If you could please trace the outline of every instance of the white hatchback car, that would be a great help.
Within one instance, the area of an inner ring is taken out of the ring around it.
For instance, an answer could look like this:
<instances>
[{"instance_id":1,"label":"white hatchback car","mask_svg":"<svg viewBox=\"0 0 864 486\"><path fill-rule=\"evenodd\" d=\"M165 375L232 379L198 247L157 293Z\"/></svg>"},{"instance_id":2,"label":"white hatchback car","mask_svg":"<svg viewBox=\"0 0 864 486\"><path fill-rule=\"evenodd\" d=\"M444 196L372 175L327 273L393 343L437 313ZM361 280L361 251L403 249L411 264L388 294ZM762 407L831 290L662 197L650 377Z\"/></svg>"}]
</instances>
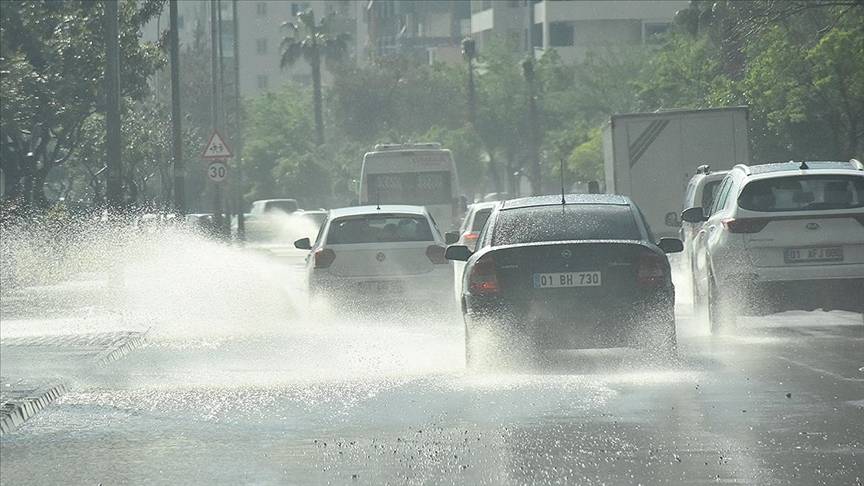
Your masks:
<instances>
[{"instance_id":1,"label":"white hatchback car","mask_svg":"<svg viewBox=\"0 0 864 486\"><path fill-rule=\"evenodd\" d=\"M451 302L452 267L444 257L445 244L432 218L423 206L380 205L331 209L313 244L308 237L298 240L294 244L298 249L311 250L305 261L308 287L311 296L321 295L331 298L335 304L341 306L388 301L427 301L444 305Z\"/></svg>"},{"instance_id":2,"label":"white hatchback car","mask_svg":"<svg viewBox=\"0 0 864 486\"><path fill-rule=\"evenodd\" d=\"M848 162L794 162L734 167L723 181L711 209L696 207L685 210L681 218L692 223L704 222L694 242L697 289L707 300L712 333L734 323L737 309L761 313L795 309L810 310L817 308L864 312L864 166L856 160Z\"/></svg>"}]
</instances>

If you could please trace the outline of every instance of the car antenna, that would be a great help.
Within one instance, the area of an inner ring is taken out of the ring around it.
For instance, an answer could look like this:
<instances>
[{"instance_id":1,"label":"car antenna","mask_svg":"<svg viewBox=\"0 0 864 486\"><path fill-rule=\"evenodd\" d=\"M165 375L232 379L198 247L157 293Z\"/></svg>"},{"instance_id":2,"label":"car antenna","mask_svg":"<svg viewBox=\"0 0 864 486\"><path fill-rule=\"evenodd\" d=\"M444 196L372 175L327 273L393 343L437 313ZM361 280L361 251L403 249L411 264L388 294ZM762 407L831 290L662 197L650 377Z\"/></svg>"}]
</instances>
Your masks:
<instances>
[{"instance_id":1,"label":"car antenna","mask_svg":"<svg viewBox=\"0 0 864 486\"><path fill-rule=\"evenodd\" d=\"M559 156L560 166L560 175L561 191L561 195L562 213L563 215L566 202L565 197L564 174L563 170L564 166L564 160L563 156Z\"/></svg>"},{"instance_id":2,"label":"car antenna","mask_svg":"<svg viewBox=\"0 0 864 486\"><path fill-rule=\"evenodd\" d=\"M802 161L799 167L800 170L806 170L810 168L806 162L806 161Z\"/></svg>"},{"instance_id":3,"label":"car antenna","mask_svg":"<svg viewBox=\"0 0 864 486\"><path fill-rule=\"evenodd\" d=\"M380 187L376 187L376 210L379 210L379 212L381 208L380 205Z\"/></svg>"}]
</instances>

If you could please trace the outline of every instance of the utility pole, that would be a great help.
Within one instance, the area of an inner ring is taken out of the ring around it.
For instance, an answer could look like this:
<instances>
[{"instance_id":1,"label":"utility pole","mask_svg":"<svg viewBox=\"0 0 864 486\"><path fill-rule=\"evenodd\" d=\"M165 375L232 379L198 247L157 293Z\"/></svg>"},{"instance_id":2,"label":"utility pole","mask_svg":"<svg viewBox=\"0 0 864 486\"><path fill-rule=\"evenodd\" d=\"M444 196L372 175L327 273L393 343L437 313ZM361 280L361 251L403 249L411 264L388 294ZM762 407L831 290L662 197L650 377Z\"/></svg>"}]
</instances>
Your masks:
<instances>
[{"instance_id":1,"label":"utility pole","mask_svg":"<svg viewBox=\"0 0 864 486\"><path fill-rule=\"evenodd\" d=\"M123 175L122 171L120 99L119 68L119 25L117 0L104 0L103 5L103 32L106 52L105 71L106 113L105 119L106 133L106 150L107 184L106 191L108 204L111 210L117 211L123 206Z\"/></svg>"},{"instance_id":2,"label":"utility pole","mask_svg":"<svg viewBox=\"0 0 864 486\"><path fill-rule=\"evenodd\" d=\"M468 120L472 127L476 124L476 99L473 62L476 56L476 45L474 40L469 37L462 40L462 53L467 63L468 71L467 101L468 107Z\"/></svg>"},{"instance_id":3,"label":"utility pole","mask_svg":"<svg viewBox=\"0 0 864 486\"><path fill-rule=\"evenodd\" d=\"M239 30L237 0L232 1L234 72L235 136L235 159L237 178L236 186L237 188L237 213L238 221L237 236L240 241L245 241L245 206L242 193L243 187L243 178L242 169L240 164L242 149L242 132L243 126L242 121L240 91L239 36Z\"/></svg>"},{"instance_id":4,"label":"utility pole","mask_svg":"<svg viewBox=\"0 0 864 486\"><path fill-rule=\"evenodd\" d=\"M177 0L169 0L169 17L170 30L169 34L170 54L172 119L172 150L174 185L174 206L177 213L182 216L186 214L185 189L185 165L183 160L182 131L182 123L180 101L179 48L178 17L178 9Z\"/></svg>"},{"instance_id":5,"label":"utility pole","mask_svg":"<svg viewBox=\"0 0 864 486\"><path fill-rule=\"evenodd\" d=\"M542 195L542 177L538 149L538 137L536 100L535 75L533 57L529 57L522 61L522 72L527 84L528 96L529 136L529 149L531 182L534 195Z\"/></svg>"},{"instance_id":6,"label":"utility pole","mask_svg":"<svg viewBox=\"0 0 864 486\"><path fill-rule=\"evenodd\" d=\"M211 121L213 131L217 131L220 126L220 118L219 89L217 85L219 73L218 44L220 35L217 20L217 0L210 0L210 23L211 51ZM221 187L219 183L215 183L214 188L214 224L221 235L223 224L221 202Z\"/></svg>"}]
</instances>

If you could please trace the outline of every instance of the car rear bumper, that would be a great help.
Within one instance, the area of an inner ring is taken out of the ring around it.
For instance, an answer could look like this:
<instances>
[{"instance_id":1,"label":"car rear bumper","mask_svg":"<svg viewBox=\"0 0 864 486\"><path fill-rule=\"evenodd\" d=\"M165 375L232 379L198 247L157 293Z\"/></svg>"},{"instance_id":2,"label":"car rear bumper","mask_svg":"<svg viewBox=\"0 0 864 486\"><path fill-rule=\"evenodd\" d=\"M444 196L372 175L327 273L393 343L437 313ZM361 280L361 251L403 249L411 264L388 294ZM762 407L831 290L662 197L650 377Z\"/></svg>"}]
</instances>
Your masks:
<instances>
[{"instance_id":1,"label":"car rear bumper","mask_svg":"<svg viewBox=\"0 0 864 486\"><path fill-rule=\"evenodd\" d=\"M637 345L650 337L674 332L674 297L664 292L627 302L615 301L598 306L596 302L572 303L563 307L551 308L545 303L514 303L496 299L467 299L464 311L466 321L470 327L519 334L531 338L533 342L545 349L600 348Z\"/></svg>"},{"instance_id":2,"label":"car rear bumper","mask_svg":"<svg viewBox=\"0 0 864 486\"><path fill-rule=\"evenodd\" d=\"M728 291L734 292L743 303L752 310L770 312L777 312L789 310L812 310L820 308L826 310L843 310L855 312L864 312L864 278L824 278L793 280L761 280L755 275L743 275L733 280L726 281L724 285Z\"/></svg>"},{"instance_id":3,"label":"car rear bumper","mask_svg":"<svg viewBox=\"0 0 864 486\"><path fill-rule=\"evenodd\" d=\"M313 273L309 281L310 291L316 294L338 299L343 299L347 302L419 301L445 303L450 304L452 300L452 289L453 281L451 265L441 265L430 272L418 275L400 276L389 276L339 277L326 273Z\"/></svg>"}]
</instances>

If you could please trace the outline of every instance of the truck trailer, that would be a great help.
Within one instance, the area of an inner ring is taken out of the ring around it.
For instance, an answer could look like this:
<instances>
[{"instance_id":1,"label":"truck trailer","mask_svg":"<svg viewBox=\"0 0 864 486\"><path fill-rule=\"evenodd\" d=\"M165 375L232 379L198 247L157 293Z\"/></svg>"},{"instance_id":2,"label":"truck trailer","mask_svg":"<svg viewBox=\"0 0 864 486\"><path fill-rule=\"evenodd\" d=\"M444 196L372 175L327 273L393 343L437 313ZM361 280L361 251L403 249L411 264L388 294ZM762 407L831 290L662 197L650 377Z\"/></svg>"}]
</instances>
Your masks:
<instances>
[{"instance_id":1,"label":"truck trailer","mask_svg":"<svg viewBox=\"0 0 864 486\"><path fill-rule=\"evenodd\" d=\"M697 167L707 164L714 170L728 169L739 163L749 163L748 110L745 106L692 110L679 110L612 115L603 130L603 145L606 192L629 196L641 208L651 229L657 237L678 235L681 207L688 181L696 172Z\"/></svg>"}]
</instances>

